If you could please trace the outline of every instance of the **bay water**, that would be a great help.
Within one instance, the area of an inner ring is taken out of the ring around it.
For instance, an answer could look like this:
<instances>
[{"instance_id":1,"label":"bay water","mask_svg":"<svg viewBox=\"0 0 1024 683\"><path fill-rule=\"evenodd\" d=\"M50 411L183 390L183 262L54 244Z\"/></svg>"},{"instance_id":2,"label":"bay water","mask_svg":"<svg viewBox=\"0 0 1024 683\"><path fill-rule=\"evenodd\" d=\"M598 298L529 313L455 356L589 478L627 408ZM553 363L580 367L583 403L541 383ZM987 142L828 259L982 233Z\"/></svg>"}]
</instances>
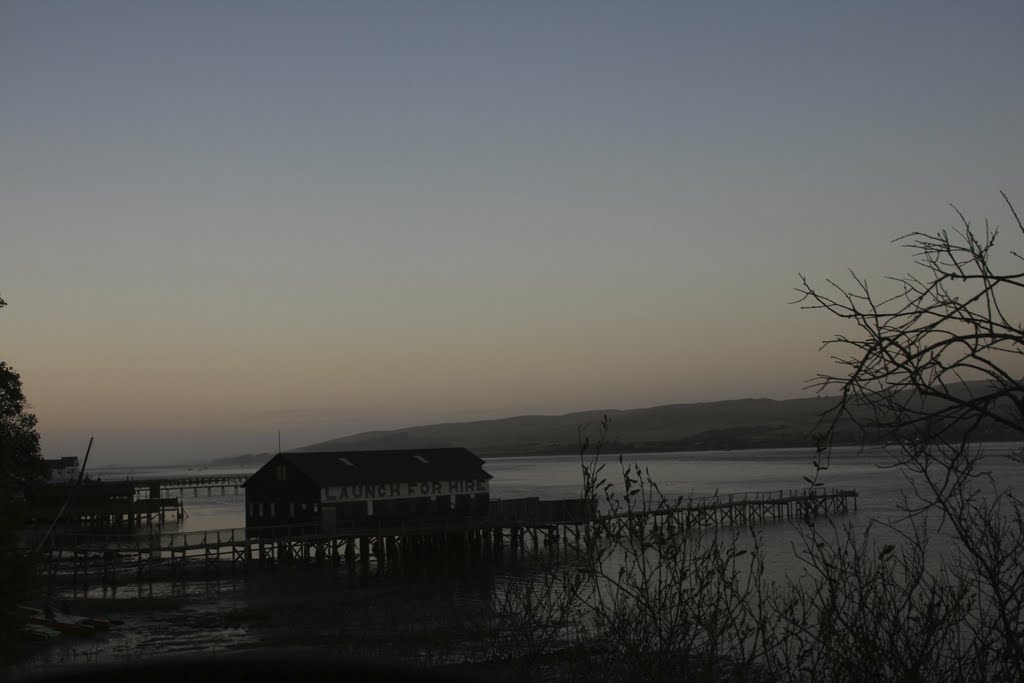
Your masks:
<instances>
[{"instance_id":1,"label":"bay water","mask_svg":"<svg viewBox=\"0 0 1024 683\"><path fill-rule=\"evenodd\" d=\"M394 656L394 641L381 636L401 632L411 651L420 651L442 629L453 642L473 638L473 614L480 618L505 581L530 573L529 565L510 561L424 571L398 580L380 573L354 571L352 567L284 567L226 575L219 579L128 583L115 586L61 587L59 597L86 611L101 612L126 621L126 628L85 643L62 640L36 653L27 665L29 671L64 664L75 665L172 653L302 645L332 652L370 654L369 642L388 642ZM620 467L639 464L668 499L804 488L815 474L813 449L762 450L637 454L601 456L604 478L621 484ZM836 449L818 478L827 488L858 490L857 511L833 520L864 529L870 520L900 517L900 496L909 486L884 449ZM491 498L577 498L583 489L580 455L489 458L484 467L492 476ZM185 518L159 528L139 528L139 534L238 528L244 526L244 494L184 493ZM801 568L792 546L800 541L796 521L764 523L755 528L762 540L771 574L778 579ZM982 468L998 487L1024 490L1024 467L1008 457L1022 447L1018 443L985 444ZM107 481L252 473L232 468L161 467L97 469L90 473ZM872 527L881 542L893 534L882 527Z\"/></svg>"}]
</instances>

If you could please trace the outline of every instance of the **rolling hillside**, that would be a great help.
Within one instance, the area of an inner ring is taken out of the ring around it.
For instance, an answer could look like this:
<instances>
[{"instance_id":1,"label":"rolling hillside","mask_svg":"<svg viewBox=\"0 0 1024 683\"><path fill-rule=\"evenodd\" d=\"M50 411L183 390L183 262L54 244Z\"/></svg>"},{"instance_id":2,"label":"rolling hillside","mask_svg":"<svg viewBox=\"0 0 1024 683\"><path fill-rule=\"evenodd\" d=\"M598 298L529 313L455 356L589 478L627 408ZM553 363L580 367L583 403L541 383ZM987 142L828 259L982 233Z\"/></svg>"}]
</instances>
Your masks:
<instances>
[{"instance_id":1,"label":"rolling hillside","mask_svg":"<svg viewBox=\"0 0 1024 683\"><path fill-rule=\"evenodd\" d=\"M813 447L819 415L835 403L834 397L789 400L745 399L705 403L675 404L628 410L592 410L554 416L532 415L479 421L418 426L393 430L364 432L305 446L294 451L371 450L442 447L467 447L483 457L519 455L569 454L578 452L577 428L587 425L589 437L596 438L603 414L611 419L606 452L645 452L797 447ZM987 423L974 433L973 438L979 441L1016 441L1021 437L1018 431ZM835 445L859 444L863 441L862 432L848 419L838 426ZM216 462L249 466L262 464L273 455L264 453L221 459ZM966 395L975 386L970 383L956 392ZM1008 402L1005 407L1013 414L1020 413Z\"/></svg>"},{"instance_id":2,"label":"rolling hillside","mask_svg":"<svg viewBox=\"0 0 1024 683\"><path fill-rule=\"evenodd\" d=\"M533 415L471 422L428 425L388 431L365 432L311 445L297 450L308 451L464 446L483 456L574 453L578 450L577 427L589 424L588 435L596 436L602 415L610 417L609 450L622 451L710 450L796 446L811 446L818 415L833 403L831 398L810 398L779 401L768 399L746 399L708 403L678 404L631 410L594 410L555 416Z\"/></svg>"}]
</instances>

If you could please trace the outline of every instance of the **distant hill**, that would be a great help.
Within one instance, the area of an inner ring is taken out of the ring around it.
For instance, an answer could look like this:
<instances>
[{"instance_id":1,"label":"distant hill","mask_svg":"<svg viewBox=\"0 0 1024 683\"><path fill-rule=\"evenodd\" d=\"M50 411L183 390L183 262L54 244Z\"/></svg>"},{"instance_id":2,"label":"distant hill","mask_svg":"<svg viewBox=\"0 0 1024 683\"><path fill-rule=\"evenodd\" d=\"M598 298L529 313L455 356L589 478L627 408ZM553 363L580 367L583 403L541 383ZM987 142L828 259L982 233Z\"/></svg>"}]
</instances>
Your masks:
<instances>
[{"instance_id":1,"label":"distant hill","mask_svg":"<svg viewBox=\"0 0 1024 683\"><path fill-rule=\"evenodd\" d=\"M533 415L470 422L437 424L355 434L295 449L299 451L366 450L463 446L482 456L563 454L578 452L577 428L589 424L588 436L596 438L602 416L607 415L611 421L607 450L622 452L732 449L810 446L819 415L834 403L835 399L809 398L788 400L746 399L706 403L676 404L629 410L592 410L555 416Z\"/></svg>"},{"instance_id":2,"label":"distant hill","mask_svg":"<svg viewBox=\"0 0 1024 683\"><path fill-rule=\"evenodd\" d=\"M218 458L211 462L220 467L241 467L245 468L254 467L259 467L272 458L276 454L267 452L252 454L247 454Z\"/></svg>"},{"instance_id":3,"label":"distant hill","mask_svg":"<svg viewBox=\"0 0 1024 683\"><path fill-rule=\"evenodd\" d=\"M597 436L602 416L607 415L611 422L605 449L605 453L651 453L677 451L723 451L814 446L814 433L820 432L819 417L839 401L837 396L784 399L748 398L700 403L678 403L625 411L612 410L571 413L564 415L527 415L511 418L429 425L384 431L370 431L307 445L295 451L324 451L406 449L422 447L464 446L481 457L571 454L579 452L578 427L589 424L588 434L592 440ZM1020 441L1021 431L986 421L975 428L972 438L978 441ZM846 418L836 425L833 444L848 445L871 441L852 420ZM952 389L954 395L965 397L992 391L986 383L970 382ZM1001 399L1002 410L1012 417L1021 413L1010 399ZM963 425L956 425L946 435L955 439L963 432Z\"/></svg>"},{"instance_id":4,"label":"distant hill","mask_svg":"<svg viewBox=\"0 0 1024 683\"><path fill-rule=\"evenodd\" d=\"M675 404L628 410L591 410L554 416L532 415L478 421L417 426L393 430L364 432L309 445L293 451L374 450L413 448L466 447L483 457L519 455L570 454L578 452L578 427L588 425L587 435L593 440L597 437L602 416L607 415L611 421L605 452L614 453L712 450L731 450L814 446L814 433L820 431L819 416L837 402L836 396L786 400L744 399L701 403ZM834 437L834 445L858 445L865 439L853 421L845 420L838 425ZM1019 441L1020 435L1006 428L989 425L974 434L979 441ZM218 464L260 465L273 455L268 453L217 460Z\"/></svg>"}]
</instances>

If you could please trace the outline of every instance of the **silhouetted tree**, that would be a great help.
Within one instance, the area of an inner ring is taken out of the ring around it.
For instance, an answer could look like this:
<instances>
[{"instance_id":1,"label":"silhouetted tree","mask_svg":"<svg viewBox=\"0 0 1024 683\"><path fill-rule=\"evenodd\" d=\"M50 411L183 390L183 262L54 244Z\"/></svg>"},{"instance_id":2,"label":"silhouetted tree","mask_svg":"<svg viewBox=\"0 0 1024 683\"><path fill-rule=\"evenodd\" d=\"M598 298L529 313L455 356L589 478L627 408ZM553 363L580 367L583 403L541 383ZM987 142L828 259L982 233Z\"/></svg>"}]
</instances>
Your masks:
<instances>
[{"instance_id":1,"label":"silhouetted tree","mask_svg":"<svg viewBox=\"0 0 1024 683\"><path fill-rule=\"evenodd\" d=\"M32 583L34 563L27 551L18 547L16 533L21 521L19 500L23 499L25 488L33 481L46 476L46 468L40 452L40 438L36 429L37 421L35 416L29 412L20 377L7 363L0 361L0 650L6 650L11 644L13 628L17 620L10 617L14 604L21 600ZM7 304L0 298L0 309Z\"/></svg>"},{"instance_id":2,"label":"silhouetted tree","mask_svg":"<svg viewBox=\"0 0 1024 683\"><path fill-rule=\"evenodd\" d=\"M41 456L39 435L36 429L37 419L28 409L27 401L22 388L21 378L6 362L0 361L0 489L1 501L6 504L30 481L45 476L45 467ZM7 304L0 298L0 309Z\"/></svg>"},{"instance_id":3,"label":"silhouetted tree","mask_svg":"<svg viewBox=\"0 0 1024 683\"><path fill-rule=\"evenodd\" d=\"M817 377L818 390L840 393L841 400L826 416L826 443L840 419L857 420L868 432L884 441L913 488L913 496L903 508L912 521L934 509L954 536L954 551L946 554L944 568L954 578L954 587L969 589L975 604L964 616L961 635L969 635L977 662L973 672L983 678L1024 681L1024 504L1019 494L986 476L981 441L991 431L1024 440L1024 325L1024 251L997 245L998 227L975 227L957 208L958 226L932 234L914 232L896 241L913 252L917 271L888 279L884 295L870 288L866 279L851 273L849 285L830 280L823 289L801 277L802 306L822 310L851 323L856 331L827 340L841 371ZM1024 242L1024 225L1009 199L1002 194L1017 227L1010 237ZM1024 463L1021 450L1012 459Z\"/></svg>"}]
</instances>

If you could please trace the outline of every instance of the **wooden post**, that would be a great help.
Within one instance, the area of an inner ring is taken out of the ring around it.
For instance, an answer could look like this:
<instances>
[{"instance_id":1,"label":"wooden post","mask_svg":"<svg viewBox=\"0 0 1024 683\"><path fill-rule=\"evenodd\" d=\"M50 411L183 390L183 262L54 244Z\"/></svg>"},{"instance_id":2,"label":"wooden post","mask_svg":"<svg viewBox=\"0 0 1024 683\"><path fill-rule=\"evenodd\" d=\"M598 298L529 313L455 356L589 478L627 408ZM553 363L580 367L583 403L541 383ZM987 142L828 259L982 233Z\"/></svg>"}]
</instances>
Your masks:
<instances>
[{"instance_id":1,"label":"wooden post","mask_svg":"<svg viewBox=\"0 0 1024 683\"><path fill-rule=\"evenodd\" d=\"M364 536L359 538L359 542L360 560L364 563L368 562L369 556L369 538Z\"/></svg>"}]
</instances>

